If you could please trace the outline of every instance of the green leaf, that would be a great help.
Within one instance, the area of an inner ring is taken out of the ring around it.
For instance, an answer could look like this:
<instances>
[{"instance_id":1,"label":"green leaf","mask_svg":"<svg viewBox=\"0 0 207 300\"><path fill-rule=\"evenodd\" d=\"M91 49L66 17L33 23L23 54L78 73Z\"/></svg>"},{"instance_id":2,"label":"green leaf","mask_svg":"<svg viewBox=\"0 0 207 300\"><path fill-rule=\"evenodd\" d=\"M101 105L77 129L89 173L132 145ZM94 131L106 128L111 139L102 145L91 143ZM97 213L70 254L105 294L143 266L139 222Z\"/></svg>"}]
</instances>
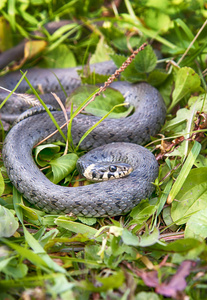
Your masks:
<instances>
[{"instance_id":1,"label":"green leaf","mask_svg":"<svg viewBox=\"0 0 207 300\"><path fill-rule=\"evenodd\" d=\"M9 237L11 236L15 233L19 226L19 224L10 210L0 205L0 237Z\"/></svg>"},{"instance_id":2,"label":"green leaf","mask_svg":"<svg viewBox=\"0 0 207 300\"><path fill-rule=\"evenodd\" d=\"M167 183L162 194L161 194L159 202L157 209L157 217L160 214L167 200L168 195L171 189L173 182L173 181L171 178Z\"/></svg>"},{"instance_id":3,"label":"green leaf","mask_svg":"<svg viewBox=\"0 0 207 300\"><path fill-rule=\"evenodd\" d=\"M39 62L38 66L42 68L64 68L75 67L76 65L76 61L75 57L73 53L69 48L69 47L63 44L60 45L51 51L44 55L43 59Z\"/></svg>"},{"instance_id":4,"label":"green leaf","mask_svg":"<svg viewBox=\"0 0 207 300\"><path fill-rule=\"evenodd\" d=\"M206 208L207 186L207 167L200 167L202 168L192 169L186 179L186 180L176 198L177 201L173 201L172 206L171 213L173 220L177 224L185 224L189 217L193 214Z\"/></svg>"},{"instance_id":5,"label":"green leaf","mask_svg":"<svg viewBox=\"0 0 207 300\"><path fill-rule=\"evenodd\" d=\"M66 272L66 270L53 261L50 257L46 252L39 242L29 233L25 227L23 227L24 231L25 238L28 244L33 250L34 251L33 255L33 259L35 260L35 264L39 265L38 264L40 263L43 266L47 265L46 266L54 271L64 273ZM15 247L13 244L14 250L16 248L20 249L20 247L16 245ZM27 254L32 251L25 249ZM37 261L36 258L36 254L39 258ZM40 261L38 260L41 259ZM34 261L32 262L34 263Z\"/></svg>"},{"instance_id":6,"label":"green leaf","mask_svg":"<svg viewBox=\"0 0 207 300\"><path fill-rule=\"evenodd\" d=\"M188 175L199 153L201 148L201 144L195 141L195 142L180 172L169 194L168 199L168 203L171 203L174 199L180 190Z\"/></svg>"},{"instance_id":7,"label":"green leaf","mask_svg":"<svg viewBox=\"0 0 207 300\"><path fill-rule=\"evenodd\" d=\"M70 231L77 233L86 234L90 237L94 237L94 236L97 232L97 230L95 228L91 227L88 226L80 223L71 221L66 217L60 216L55 220L55 224L64 228Z\"/></svg>"},{"instance_id":8,"label":"green leaf","mask_svg":"<svg viewBox=\"0 0 207 300\"><path fill-rule=\"evenodd\" d=\"M117 272L113 272L113 274L109 276L105 277L96 276L94 279L95 280L95 284L92 283L88 281L80 281L80 284L82 288L90 291L97 292L106 291L112 289L116 289L122 286L122 285L124 281L124 276L123 271L119 271Z\"/></svg>"},{"instance_id":9,"label":"green leaf","mask_svg":"<svg viewBox=\"0 0 207 300\"><path fill-rule=\"evenodd\" d=\"M107 88L107 90L100 95L101 96L96 97L95 101L91 102L85 109L86 112L97 116L102 117L108 113L115 105L120 105L118 104L124 103L124 98L122 94L118 91L112 88ZM80 87L79 87L72 93L68 99L70 104L72 102L77 106L78 106L91 94L97 89L97 86L82 86ZM112 111L108 117L109 118L122 118L127 116L132 112L133 108L133 106L129 106L127 109L126 106L120 106L115 108L113 112Z\"/></svg>"},{"instance_id":10,"label":"green leaf","mask_svg":"<svg viewBox=\"0 0 207 300\"><path fill-rule=\"evenodd\" d=\"M203 240L204 239L207 237L207 208L205 208L192 215L189 219L186 225L185 233L185 237L188 238L194 238Z\"/></svg>"},{"instance_id":11,"label":"green leaf","mask_svg":"<svg viewBox=\"0 0 207 300\"><path fill-rule=\"evenodd\" d=\"M0 10L3 9L7 2L7 0L1 0L0 5Z\"/></svg>"},{"instance_id":12,"label":"green leaf","mask_svg":"<svg viewBox=\"0 0 207 300\"><path fill-rule=\"evenodd\" d=\"M161 8L161 10L156 9L153 7L152 7L144 11L144 16L147 27L151 28L155 30L160 33L163 33L167 31L170 27L172 23L172 22L169 15L163 12ZM159 3L161 2L159 1L150 1L150 3L148 3L148 6L152 6L156 5L156 2ZM164 2L166 1L161 1ZM155 3L152 3L153 2Z\"/></svg>"},{"instance_id":13,"label":"green leaf","mask_svg":"<svg viewBox=\"0 0 207 300\"><path fill-rule=\"evenodd\" d=\"M4 181L1 171L0 172L0 195L2 195L4 191L5 187Z\"/></svg>"},{"instance_id":14,"label":"green leaf","mask_svg":"<svg viewBox=\"0 0 207 300\"><path fill-rule=\"evenodd\" d=\"M44 145L40 145L35 148L35 159L38 165L42 167L46 166L55 155L56 154L60 151L60 146L52 144L48 144Z\"/></svg>"},{"instance_id":15,"label":"green leaf","mask_svg":"<svg viewBox=\"0 0 207 300\"><path fill-rule=\"evenodd\" d=\"M50 268L49 267L45 261L39 256L40 255L35 253L31 250L27 249L24 247L22 247L15 243L11 242L10 241L3 238L1 239L2 243L4 243L12 249L16 251L23 259L27 259L30 261L35 265L44 270L48 268Z\"/></svg>"},{"instance_id":16,"label":"green leaf","mask_svg":"<svg viewBox=\"0 0 207 300\"><path fill-rule=\"evenodd\" d=\"M142 292L138 293L135 297L135 300L158 300L160 299L158 295L152 292Z\"/></svg>"},{"instance_id":17,"label":"green leaf","mask_svg":"<svg viewBox=\"0 0 207 300\"><path fill-rule=\"evenodd\" d=\"M122 236L122 237L124 244L134 246L138 246L139 244L139 238L134 234L128 230L127 229L123 229Z\"/></svg>"},{"instance_id":18,"label":"green leaf","mask_svg":"<svg viewBox=\"0 0 207 300\"><path fill-rule=\"evenodd\" d=\"M78 217L78 221L79 220L83 223L90 226L94 225L97 221L97 218L93 217L87 218L89 217Z\"/></svg>"},{"instance_id":19,"label":"green leaf","mask_svg":"<svg viewBox=\"0 0 207 300\"><path fill-rule=\"evenodd\" d=\"M128 67L121 73L124 79L133 83L134 82L142 81L147 79L146 73L153 71L156 66L157 60L157 58L151 46L147 45L149 46L145 47L143 51L140 51L132 61ZM113 54L111 57L118 68L126 61L126 57L122 55Z\"/></svg>"},{"instance_id":20,"label":"green leaf","mask_svg":"<svg viewBox=\"0 0 207 300\"><path fill-rule=\"evenodd\" d=\"M163 253L180 253L184 255L186 255L188 252L197 248L200 248L201 243L199 240L191 238L185 238L187 239L178 240L171 242L167 244L167 243L158 244L158 243L151 246L148 248L155 251L159 251ZM205 243L202 244L205 246Z\"/></svg>"},{"instance_id":21,"label":"green leaf","mask_svg":"<svg viewBox=\"0 0 207 300\"><path fill-rule=\"evenodd\" d=\"M134 83L141 81L148 79L147 78L146 74L138 72L135 66L134 59L129 66L121 73L122 77L127 81ZM125 62L127 58L125 56L121 55L113 54L111 57L118 68Z\"/></svg>"},{"instance_id":22,"label":"green leaf","mask_svg":"<svg viewBox=\"0 0 207 300\"><path fill-rule=\"evenodd\" d=\"M38 217L39 219L37 212L36 214L35 210L27 206L22 203L19 203L18 206L21 207L24 213L24 217L25 216L31 220L38 220Z\"/></svg>"},{"instance_id":23,"label":"green leaf","mask_svg":"<svg viewBox=\"0 0 207 300\"><path fill-rule=\"evenodd\" d=\"M78 156L74 153L71 153L64 155L56 159L51 160L50 163L50 164L52 168L52 175L50 172L47 177L54 183L56 184L66 177L69 174L75 169L77 160L78 160Z\"/></svg>"},{"instance_id":24,"label":"green leaf","mask_svg":"<svg viewBox=\"0 0 207 300\"><path fill-rule=\"evenodd\" d=\"M155 227L153 231L149 233L146 230L145 232L141 237L141 239L139 245L141 247L145 247L150 246L158 242L159 238L159 232L158 228Z\"/></svg>"},{"instance_id":25,"label":"green leaf","mask_svg":"<svg viewBox=\"0 0 207 300\"><path fill-rule=\"evenodd\" d=\"M2 272L6 274L6 275L15 279L22 278L23 278L27 275L28 271L28 268L26 264L22 263L17 263L17 260L12 259L7 265L7 266L2 269Z\"/></svg>"},{"instance_id":26,"label":"green leaf","mask_svg":"<svg viewBox=\"0 0 207 300\"><path fill-rule=\"evenodd\" d=\"M148 233L147 231L140 237L139 235L139 237L134 234L126 229L123 229L122 236L122 237L124 244L128 245L135 246L145 247L150 246L158 242L159 236L159 230L155 227L153 231L153 232Z\"/></svg>"},{"instance_id":27,"label":"green leaf","mask_svg":"<svg viewBox=\"0 0 207 300\"><path fill-rule=\"evenodd\" d=\"M134 60L134 65L137 72L144 73L148 73L154 70L156 66L157 62L157 58L155 53L150 45L148 45L148 46L144 48L144 50L139 52L136 56Z\"/></svg>"},{"instance_id":28,"label":"green leaf","mask_svg":"<svg viewBox=\"0 0 207 300\"><path fill-rule=\"evenodd\" d=\"M113 112L113 110L117 108L125 105L126 104L123 103L119 104L115 106L106 114L98 121L91 127L85 132L79 141L78 146L77 144L76 151L77 151L79 147L82 142L94 129L95 128L105 119Z\"/></svg>"},{"instance_id":29,"label":"green leaf","mask_svg":"<svg viewBox=\"0 0 207 300\"><path fill-rule=\"evenodd\" d=\"M169 75L165 70L162 70L156 69L152 71L149 75L147 79L147 82L153 86L157 87L158 86L159 86L166 80Z\"/></svg>"},{"instance_id":30,"label":"green leaf","mask_svg":"<svg viewBox=\"0 0 207 300\"><path fill-rule=\"evenodd\" d=\"M157 208L155 205L150 205L148 200L142 200L135 208L134 207L130 213L130 217L131 217L134 219L129 223L130 225L139 223L143 224L144 222L148 220L151 215L154 214Z\"/></svg>"},{"instance_id":31,"label":"green leaf","mask_svg":"<svg viewBox=\"0 0 207 300\"><path fill-rule=\"evenodd\" d=\"M172 95L172 102L168 110L171 111L172 108L182 99L187 95L188 95L193 92L197 91L197 90L200 86L201 81L199 76L192 68L188 67L183 67L178 70L175 75L175 88Z\"/></svg>"},{"instance_id":32,"label":"green leaf","mask_svg":"<svg viewBox=\"0 0 207 300\"><path fill-rule=\"evenodd\" d=\"M96 49L90 60L90 64L106 61L111 59L110 58L109 54L112 54L114 51L108 45L103 37L101 37L96 47Z\"/></svg>"}]
</instances>

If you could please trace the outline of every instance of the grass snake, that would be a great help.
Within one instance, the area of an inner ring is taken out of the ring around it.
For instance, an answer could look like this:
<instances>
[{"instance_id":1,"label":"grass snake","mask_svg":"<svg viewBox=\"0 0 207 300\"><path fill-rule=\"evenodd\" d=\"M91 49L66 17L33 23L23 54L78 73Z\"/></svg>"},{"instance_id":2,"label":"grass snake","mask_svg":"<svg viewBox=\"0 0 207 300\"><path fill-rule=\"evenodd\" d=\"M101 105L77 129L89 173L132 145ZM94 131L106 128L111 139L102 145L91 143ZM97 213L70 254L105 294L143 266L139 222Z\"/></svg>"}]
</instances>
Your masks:
<instances>
[{"instance_id":1,"label":"grass snake","mask_svg":"<svg viewBox=\"0 0 207 300\"><path fill-rule=\"evenodd\" d=\"M157 134L165 120L166 108L163 100L158 90L146 83L131 84L123 81L113 82L111 87L118 89L125 97L125 101L135 106L135 112L126 118L120 119L106 119L94 129L81 145L81 149L87 150L93 149L80 159L84 163L94 164L102 161L111 163L122 162L132 165L133 170L127 177L101 182L86 186L74 187L57 186L48 180L36 165L32 157L32 147L52 132L56 129L46 112L26 118L14 126L7 135L3 148L3 160L10 180L29 202L49 213L72 213L79 216L96 217L121 215L129 211L143 199L149 197L154 189L153 183L158 174L158 165L153 153L141 146L150 140L150 136ZM32 69L28 73L28 77L35 88L40 84L45 91L57 90L58 82L50 70L42 70ZM80 114L73 120L72 129L73 144L77 144L83 133L99 120L99 117ZM70 92L81 84L75 68L68 69L54 70L64 87ZM20 75L15 72L0 78L0 85L9 89L13 88L18 81ZM13 115L13 100L21 104L16 109L19 115L24 108L20 98L21 94L13 95L13 99L2 112L2 119L6 115ZM92 69L101 74L110 74L114 72L115 67L112 61L93 65ZM60 126L66 121L61 110L52 113ZM58 132L46 142L62 140ZM24 92L26 88L25 82L21 84L18 92ZM0 96L4 97L6 92L1 92Z\"/></svg>"}]
</instances>

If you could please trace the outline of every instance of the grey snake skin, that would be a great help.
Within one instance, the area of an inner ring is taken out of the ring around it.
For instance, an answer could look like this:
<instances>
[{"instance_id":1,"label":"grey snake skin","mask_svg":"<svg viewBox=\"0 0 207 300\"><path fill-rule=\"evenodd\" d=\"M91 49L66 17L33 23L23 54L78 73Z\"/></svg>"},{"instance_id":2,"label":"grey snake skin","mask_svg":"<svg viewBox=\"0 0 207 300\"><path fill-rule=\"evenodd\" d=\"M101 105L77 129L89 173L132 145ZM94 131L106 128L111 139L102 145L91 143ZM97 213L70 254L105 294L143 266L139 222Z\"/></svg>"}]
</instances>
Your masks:
<instances>
[{"instance_id":1,"label":"grey snake skin","mask_svg":"<svg viewBox=\"0 0 207 300\"><path fill-rule=\"evenodd\" d=\"M150 136L157 134L165 120L166 108L163 100L157 89L146 83L132 84L125 82L115 82L110 86L117 89L125 96L125 101L135 106L135 112L127 118L121 119L107 119L97 126L82 143L80 148L86 150L92 150L84 157L93 163L100 160L112 162L122 161L131 164L133 168L132 173L127 177L80 187L68 187L58 186L49 181L39 170L32 157L32 147L56 129L52 122L46 113L35 115L23 120L12 128L6 137L3 148L3 160L9 177L14 185L27 200L39 208L49 213L59 213L63 214L72 213L78 216L97 217L121 215L128 212L143 199L149 197L154 189L153 183L158 174L158 163L150 151L141 146L150 140ZM57 80L50 70L37 70L33 69L27 73L29 79L35 87L40 83L45 91L56 90L58 84ZM100 119L96 116L84 115L79 115L73 120L72 129L73 144L77 144L82 134ZM70 92L81 83L75 68L69 69L54 70L64 87ZM111 61L90 66L98 73L109 74L114 73L115 67ZM0 85L10 89L18 82L18 73L12 73L0 79ZM12 100L2 112L2 119L13 115ZM60 126L66 121L61 110L52 113ZM16 106L17 116L24 108L21 99L21 95L13 95L14 99L21 104ZM46 142L62 140L59 133ZM27 87L23 82L18 91L23 93ZM5 92L1 92L4 98Z\"/></svg>"}]
</instances>

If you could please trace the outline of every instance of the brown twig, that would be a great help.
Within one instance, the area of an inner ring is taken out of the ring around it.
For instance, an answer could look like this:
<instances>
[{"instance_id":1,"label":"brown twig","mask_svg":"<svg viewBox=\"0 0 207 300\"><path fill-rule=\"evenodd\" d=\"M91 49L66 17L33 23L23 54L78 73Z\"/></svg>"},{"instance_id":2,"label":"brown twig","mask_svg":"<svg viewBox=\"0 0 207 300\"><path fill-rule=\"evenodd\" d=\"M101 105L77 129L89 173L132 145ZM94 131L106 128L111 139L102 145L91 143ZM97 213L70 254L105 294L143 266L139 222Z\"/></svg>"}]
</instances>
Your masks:
<instances>
[{"instance_id":1,"label":"brown twig","mask_svg":"<svg viewBox=\"0 0 207 300\"><path fill-rule=\"evenodd\" d=\"M90 100L76 113L74 117L75 117L85 109L90 103L94 101L96 97L106 90L106 89L121 73L122 72L128 67L139 52L144 50L144 49L147 45L147 43L143 43L140 47L131 54L118 70L116 70L114 74L112 74L104 84L103 86L99 88L98 92L96 92ZM41 144L46 140L51 137L59 131L57 130L52 133L53 134L48 135L45 139L38 143L35 147ZM68 121L61 126L60 127L61 129L68 125L70 121L70 118Z\"/></svg>"}]
</instances>

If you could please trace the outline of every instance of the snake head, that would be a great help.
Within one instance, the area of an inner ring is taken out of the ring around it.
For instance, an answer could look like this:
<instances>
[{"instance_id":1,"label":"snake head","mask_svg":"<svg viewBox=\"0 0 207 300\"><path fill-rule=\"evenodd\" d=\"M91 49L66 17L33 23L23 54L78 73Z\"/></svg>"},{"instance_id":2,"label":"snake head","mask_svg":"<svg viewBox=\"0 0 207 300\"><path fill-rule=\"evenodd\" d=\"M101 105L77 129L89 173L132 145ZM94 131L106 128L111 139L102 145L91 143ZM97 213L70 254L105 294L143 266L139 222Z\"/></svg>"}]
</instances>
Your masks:
<instances>
[{"instance_id":1,"label":"snake head","mask_svg":"<svg viewBox=\"0 0 207 300\"><path fill-rule=\"evenodd\" d=\"M84 171L82 175L88 180L97 182L98 181L104 181L108 180L117 179L124 177L125 177L130 174L133 170L133 169L130 164L119 162L98 162L96 163L90 164Z\"/></svg>"}]
</instances>

